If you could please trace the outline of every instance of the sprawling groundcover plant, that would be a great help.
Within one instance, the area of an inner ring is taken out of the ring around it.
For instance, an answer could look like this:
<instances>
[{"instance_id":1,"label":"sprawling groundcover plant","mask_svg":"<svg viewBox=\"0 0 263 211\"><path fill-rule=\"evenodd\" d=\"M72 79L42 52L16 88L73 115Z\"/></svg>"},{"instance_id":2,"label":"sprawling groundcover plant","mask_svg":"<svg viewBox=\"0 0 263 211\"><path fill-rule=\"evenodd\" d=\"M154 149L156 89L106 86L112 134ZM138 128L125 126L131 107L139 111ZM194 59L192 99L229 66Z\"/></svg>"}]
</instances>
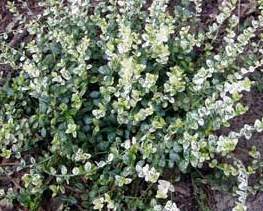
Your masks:
<instances>
[{"instance_id":1,"label":"sprawling groundcover plant","mask_svg":"<svg viewBox=\"0 0 263 211\"><path fill-rule=\"evenodd\" d=\"M203 0L184 0L175 2L166 0L107 0L103 1L71 0L65 2L57 0L47 0L42 2L44 13L25 25L33 41L22 43L17 49L8 45L8 34L1 35L1 62L10 65L18 73L0 87L0 154L2 161L0 172L10 178L22 178L20 183L14 182L1 190L1 199L37 211L46 197L59 198L63 203L64 210L159 210L174 211L179 210L172 196L176 185L176 181L186 173L207 166L237 180L235 191L237 198L235 210L246 210L246 197L248 193L248 178L255 170L248 167L232 153L241 137L250 138L253 132L263 132L263 120L257 120L254 125L246 125L238 132L232 132L226 136L217 136L215 132L221 128L229 126L229 120L246 112L248 108L240 102L243 92L248 92L253 84L248 75L262 67L263 63L262 29L263 25L263 0L257 2L257 15L249 20L241 23L238 14L238 0L223 0L218 7L217 15L204 25ZM260 155L253 149L250 155L260 161ZM176 179L169 179L164 175L169 170Z\"/></svg>"}]
</instances>

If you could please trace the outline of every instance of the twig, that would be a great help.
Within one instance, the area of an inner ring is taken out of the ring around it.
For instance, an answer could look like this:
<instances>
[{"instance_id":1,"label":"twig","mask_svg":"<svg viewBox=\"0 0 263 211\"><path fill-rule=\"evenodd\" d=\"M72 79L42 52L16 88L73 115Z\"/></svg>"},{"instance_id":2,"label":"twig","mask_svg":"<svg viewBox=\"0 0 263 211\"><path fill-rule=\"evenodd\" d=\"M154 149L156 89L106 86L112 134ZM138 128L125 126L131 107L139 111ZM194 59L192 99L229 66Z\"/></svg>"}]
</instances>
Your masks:
<instances>
[{"instance_id":1,"label":"twig","mask_svg":"<svg viewBox=\"0 0 263 211\"><path fill-rule=\"evenodd\" d=\"M73 192L79 193L83 193L83 191L81 191L75 188L69 186L65 186L65 188Z\"/></svg>"},{"instance_id":2,"label":"twig","mask_svg":"<svg viewBox=\"0 0 263 211\"><path fill-rule=\"evenodd\" d=\"M0 167L9 166L18 166L22 164L18 163L14 163L16 162L12 163L2 163L1 162Z\"/></svg>"},{"instance_id":3,"label":"twig","mask_svg":"<svg viewBox=\"0 0 263 211\"><path fill-rule=\"evenodd\" d=\"M239 0L238 3L238 33L240 30L240 23L241 9L241 1Z\"/></svg>"}]
</instances>

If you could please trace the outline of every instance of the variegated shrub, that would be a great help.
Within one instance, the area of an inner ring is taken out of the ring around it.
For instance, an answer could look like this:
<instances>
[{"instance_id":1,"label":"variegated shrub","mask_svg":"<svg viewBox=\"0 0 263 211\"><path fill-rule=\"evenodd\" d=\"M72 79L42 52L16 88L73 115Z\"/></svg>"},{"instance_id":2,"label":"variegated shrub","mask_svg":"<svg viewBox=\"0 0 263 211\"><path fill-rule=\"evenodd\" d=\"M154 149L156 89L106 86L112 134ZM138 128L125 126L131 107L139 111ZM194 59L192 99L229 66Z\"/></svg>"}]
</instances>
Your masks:
<instances>
[{"instance_id":1,"label":"variegated shrub","mask_svg":"<svg viewBox=\"0 0 263 211\"><path fill-rule=\"evenodd\" d=\"M45 0L40 3L45 9L43 13L25 25L32 38L30 42L23 43L17 48L12 48L8 43L9 33L1 35L1 62L11 65L18 73L0 88L0 156L7 163L0 168L1 174L20 177L23 182L2 188L0 197L13 203L17 203L32 210L38 210L45 197L61 198L65 210L77 209L92 210L179 210L172 196L177 182L166 177L164 171L187 173L201 168L206 164L229 177L236 177L238 182L236 192L238 196L236 210L245 210L248 191L248 176L254 172L236 158L233 153L241 136L250 139L253 132L263 132L263 119L257 120L254 125L246 125L238 132L232 132L226 136L217 136L215 132L221 128L229 126L229 120L246 112L248 108L240 102L243 92L249 92L254 83L247 77L253 72L262 68L263 62L263 0L257 0L257 15L247 21L241 21L238 12L239 0L221 0L215 18L210 20L209 25L205 24L203 18L204 0L184 0L176 2L165 0L107 0L103 1L69 0L65 3L58 0Z\"/></svg>"}]
</instances>

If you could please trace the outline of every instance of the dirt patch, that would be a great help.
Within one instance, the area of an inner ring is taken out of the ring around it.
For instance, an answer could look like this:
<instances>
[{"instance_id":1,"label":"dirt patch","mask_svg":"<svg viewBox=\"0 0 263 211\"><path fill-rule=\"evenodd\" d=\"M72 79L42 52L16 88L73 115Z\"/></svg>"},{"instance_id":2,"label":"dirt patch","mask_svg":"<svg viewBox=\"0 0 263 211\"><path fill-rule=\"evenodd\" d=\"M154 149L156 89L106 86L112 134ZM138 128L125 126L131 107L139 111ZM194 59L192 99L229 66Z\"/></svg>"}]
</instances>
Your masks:
<instances>
[{"instance_id":1,"label":"dirt patch","mask_svg":"<svg viewBox=\"0 0 263 211\"><path fill-rule=\"evenodd\" d=\"M20 14L25 18L25 21L21 21L15 17L15 15L10 12L8 8L7 2L9 2L6 0L1 0L0 3L0 35L3 35L3 33L7 33L8 37L8 45L11 47L15 48L19 47L20 43L30 41L31 39L28 35L27 31L24 27L25 22L32 20L35 17L43 11L43 8L39 6L36 0L30 0L26 1L23 3L16 1L18 0L13 1L15 7L19 13ZM16 71L13 70L10 66L11 65L6 65L4 62L0 61L0 86L2 86L5 81L16 75Z\"/></svg>"},{"instance_id":2,"label":"dirt patch","mask_svg":"<svg viewBox=\"0 0 263 211\"><path fill-rule=\"evenodd\" d=\"M215 209L212 210L216 211L232 211L232 209L235 205L235 200L233 196L228 193L222 192L217 192L215 195L215 201L216 201L215 205ZM261 193L255 196L251 196L247 201L247 210L250 211L262 211L263 209L263 194Z\"/></svg>"},{"instance_id":3,"label":"dirt patch","mask_svg":"<svg viewBox=\"0 0 263 211\"><path fill-rule=\"evenodd\" d=\"M239 131L246 124L253 125L256 119L261 119L263 116L263 92L259 92L255 89L248 93L244 93L242 100L243 103L249 107L249 109L244 115L234 118L230 121L231 125L230 127L222 129L219 133L223 135L227 135L231 131ZM245 165L248 165L251 160L248 154L252 146L256 146L258 151L263 155L263 133L254 133L250 140L246 140L245 138L241 138L235 151L235 156L241 160L242 160ZM215 205L215 211L231 211L235 204L235 198L231 194L223 192L217 192L214 197L216 202ZM258 192L255 196L251 196L248 198L247 205L249 211L263 211L263 192ZM251 177L249 181L250 185L252 185L259 181L257 177Z\"/></svg>"},{"instance_id":4,"label":"dirt patch","mask_svg":"<svg viewBox=\"0 0 263 211\"><path fill-rule=\"evenodd\" d=\"M251 90L253 91L244 93L244 95L242 99L242 103L250 108L249 109L244 115L243 115L233 118L230 122L230 127L226 128L220 130L218 134L225 135L232 131L238 132L245 124L252 125L254 124L255 120L260 119L262 119L263 115L263 92L258 92L257 90L253 89ZM254 144L263 155L263 133L255 133L250 140L246 140L245 138L241 138L238 145L236 150L236 154L242 160L246 162L247 158L244 159L245 154L243 153L249 151Z\"/></svg>"},{"instance_id":5,"label":"dirt patch","mask_svg":"<svg viewBox=\"0 0 263 211\"><path fill-rule=\"evenodd\" d=\"M7 0L2 0L0 3L0 15L1 19L0 24L0 33L3 33L6 29L6 28L8 25L12 20L12 14L8 11L7 6Z\"/></svg>"}]
</instances>

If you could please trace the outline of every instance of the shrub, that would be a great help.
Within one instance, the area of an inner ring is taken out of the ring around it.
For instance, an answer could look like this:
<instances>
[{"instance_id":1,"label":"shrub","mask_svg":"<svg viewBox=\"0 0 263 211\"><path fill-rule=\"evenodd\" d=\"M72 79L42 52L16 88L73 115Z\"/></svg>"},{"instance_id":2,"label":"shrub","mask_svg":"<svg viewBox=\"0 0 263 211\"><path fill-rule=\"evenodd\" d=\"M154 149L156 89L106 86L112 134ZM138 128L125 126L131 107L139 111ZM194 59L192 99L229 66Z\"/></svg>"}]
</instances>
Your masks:
<instances>
[{"instance_id":1,"label":"shrub","mask_svg":"<svg viewBox=\"0 0 263 211\"><path fill-rule=\"evenodd\" d=\"M0 91L0 134L1 156L3 160L13 162L1 167L1 172L7 175L21 177L23 182L2 191L2 195L5 199L36 211L46 196L60 197L66 210L78 205L87 210L97 209L130 210L178 210L170 195L174 190L175 181L179 179L178 169L183 174L207 165L229 177L236 177L238 181L236 210L245 210L245 202L248 191L248 176L253 173L233 153L240 137L251 138L252 132L263 131L263 120L257 120L254 125L246 125L238 132L232 132L226 136L218 136L214 133L221 128L229 126L229 120L246 112L248 108L241 103L242 93L250 91L253 82L248 76L263 65L262 32L263 22L262 1L258 1L257 5L260 12L251 20L241 22L237 14L238 0L223 0L214 19L210 21L208 26L203 22L202 0L185 0L175 5L166 0L154 1L150 3L143 0L109 0L105 1L71 0L64 4L57 0L45 0L42 6L46 8L42 14L25 25L33 40L27 43L23 43L17 48L13 48L8 45L8 33L1 37L1 60L17 71L17 75L5 82ZM168 170L175 173L176 180L166 178L164 172Z\"/></svg>"}]
</instances>

